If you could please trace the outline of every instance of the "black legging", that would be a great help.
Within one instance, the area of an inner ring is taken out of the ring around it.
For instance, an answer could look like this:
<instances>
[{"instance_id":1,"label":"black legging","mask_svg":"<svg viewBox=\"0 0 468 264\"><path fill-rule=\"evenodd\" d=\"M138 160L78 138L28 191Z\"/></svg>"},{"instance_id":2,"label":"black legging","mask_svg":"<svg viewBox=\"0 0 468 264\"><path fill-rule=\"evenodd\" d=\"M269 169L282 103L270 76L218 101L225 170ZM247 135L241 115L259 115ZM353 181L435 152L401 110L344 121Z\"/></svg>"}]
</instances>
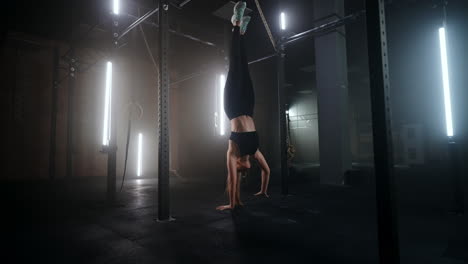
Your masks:
<instances>
[{"instance_id":1,"label":"black legging","mask_svg":"<svg viewBox=\"0 0 468 264\"><path fill-rule=\"evenodd\" d=\"M249 71L248 64L245 52L244 41L244 37L239 34L240 28L235 25L233 32L231 44L230 59L230 65L224 92L224 108L226 114L230 120L239 116L244 115L253 116L255 100L255 97L252 83Z\"/></svg>"}]
</instances>

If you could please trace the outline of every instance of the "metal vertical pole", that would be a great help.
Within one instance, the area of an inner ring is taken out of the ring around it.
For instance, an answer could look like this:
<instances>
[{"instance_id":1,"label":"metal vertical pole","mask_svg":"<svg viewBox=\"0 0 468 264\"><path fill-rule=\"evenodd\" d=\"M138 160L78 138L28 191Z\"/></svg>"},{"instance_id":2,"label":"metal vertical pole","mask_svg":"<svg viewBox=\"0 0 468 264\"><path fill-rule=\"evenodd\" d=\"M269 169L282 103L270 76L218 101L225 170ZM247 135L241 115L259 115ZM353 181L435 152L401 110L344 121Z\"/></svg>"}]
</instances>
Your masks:
<instances>
[{"instance_id":1,"label":"metal vertical pole","mask_svg":"<svg viewBox=\"0 0 468 264\"><path fill-rule=\"evenodd\" d=\"M108 150L108 159L107 192L107 201L110 203L115 202L116 192L117 150L117 112L116 95L115 83L117 82L112 81L112 94L110 99L111 113L111 133ZM113 71L115 72L116 67L116 51L119 45L119 18L117 14L112 13L112 31L113 35L112 52L111 58L112 58ZM114 79L115 74L112 74Z\"/></svg>"},{"instance_id":2,"label":"metal vertical pole","mask_svg":"<svg viewBox=\"0 0 468 264\"><path fill-rule=\"evenodd\" d=\"M280 163L282 195L289 195L288 180L289 172L287 158L287 142L286 119L286 112L285 105L286 107L285 78L285 48L284 44L280 43L278 47L277 69L278 91L279 129L280 151Z\"/></svg>"},{"instance_id":3,"label":"metal vertical pole","mask_svg":"<svg viewBox=\"0 0 468 264\"><path fill-rule=\"evenodd\" d=\"M280 40L277 46L277 70L278 92L278 115L279 123L278 127L279 129L280 151L280 163L281 181L281 185L282 195L287 196L289 193L289 186L288 182L289 174L288 162L287 147L287 139L286 116L286 108L285 75L285 43L284 45L286 39L284 30L280 28ZM282 0L278 0L278 9L282 11Z\"/></svg>"},{"instance_id":4,"label":"metal vertical pole","mask_svg":"<svg viewBox=\"0 0 468 264\"><path fill-rule=\"evenodd\" d=\"M461 177L461 170L460 165L458 144L454 136L448 136L448 148L450 167L450 171L452 176L453 194L453 213L460 215L464 214L464 202L463 181ZM442 24L447 32L447 9L448 1L444 0L442 3Z\"/></svg>"},{"instance_id":5,"label":"metal vertical pole","mask_svg":"<svg viewBox=\"0 0 468 264\"><path fill-rule=\"evenodd\" d=\"M397 214L395 188L393 153L392 144L392 132L390 103L390 87L386 31L385 10L385 4L384 0L366 0L368 47L371 99L374 147L374 154L376 185L377 213L378 229L379 253L380 264L395 264L400 262L398 237Z\"/></svg>"},{"instance_id":6,"label":"metal vertical pole","mask_svg":"<svg viewBox=\"0 0 468 264\"><path fill-rule=\"evenodd\" d=\"M464 202L463 181L461 177L461 168L459 158L459 152L458 145L454 138L449 138L448 147L450 166L450 171L452 175L453 195L453 213L459 215L463 215L465 206Z\"/></svg>"},{"instance_id":7,"label":"metal vertical pole","mask_svg":"<svg viewBox=\"0 0 468 264\"><path fill-rule=\"evenodd\" d=\"M169 40L169 13L169 0L160 0L159 3L159 65L160 72L159 95L159 135L158 158L158 221L166 221L171 220L170 215L170 201L169 178L169 96L169 70L168 66Z\"/></svg>"},{"instance_id":8,"label":"metal vertical pole","mask_svg":"<svg viewBox=\"0 0 468 264\"><path fill-rule=\"evenodd\" d=\"M51 180L55 179L55 175L56 173L55 169L56 159L55 160L56 152L56 138L57 104L58 82L59 69L60 53L59 47L54 47L53 68L52 98L51 116L50 137L49 161L49 177Z\"/></svg>"},{"instance_id":9,"label":"metal vertical pole","mask_svg":"<svg viewBox=\"0 0 468 264\"><path fill-rule=\"evenodd\" d=\"M67 141L66 164L66 172L67 178L73 177L73 163L74 141L74 96L76 81L76 67L75 48L72 46L70 49L69 69L68 96L67 131Z\"/></svg>"}]
</instances>

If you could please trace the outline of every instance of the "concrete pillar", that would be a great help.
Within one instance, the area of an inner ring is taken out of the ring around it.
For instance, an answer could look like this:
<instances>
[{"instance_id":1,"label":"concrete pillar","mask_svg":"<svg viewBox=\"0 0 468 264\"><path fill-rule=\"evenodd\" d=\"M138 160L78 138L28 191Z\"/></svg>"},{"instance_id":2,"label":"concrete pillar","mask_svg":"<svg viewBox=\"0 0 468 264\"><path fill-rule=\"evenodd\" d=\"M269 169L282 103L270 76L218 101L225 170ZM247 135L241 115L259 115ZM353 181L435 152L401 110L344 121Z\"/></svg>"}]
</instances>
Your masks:
<instances>
[{"instance_id":1,"label":"concrete pillar","mask_svg":"<svg viewBox=\"0 0 468 264\"><path fill-rule=\"evenodd\" d=\"M349 132L348 103L348 90L346 48L346 41L343 26L333 31L315 38L316 72L318 99L319 148L320 152L320 180L322 184L342 184L345 171L351 169L351 158ZM314 9L314 15L316 20L321 19L315 26L320 25L335 20L344 16L344 0L315 0Z\"/></svg>"}]
</instances>

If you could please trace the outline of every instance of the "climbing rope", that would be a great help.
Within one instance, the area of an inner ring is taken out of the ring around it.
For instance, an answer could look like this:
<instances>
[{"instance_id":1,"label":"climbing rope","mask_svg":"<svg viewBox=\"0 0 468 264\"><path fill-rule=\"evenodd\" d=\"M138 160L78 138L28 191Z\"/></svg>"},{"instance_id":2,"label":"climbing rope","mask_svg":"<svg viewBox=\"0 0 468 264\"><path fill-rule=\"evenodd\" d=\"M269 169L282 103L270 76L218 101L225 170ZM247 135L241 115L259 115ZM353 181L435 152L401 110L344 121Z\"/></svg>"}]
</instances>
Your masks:
<instances>
[{"instance_id":1,"label":"climbing rope","mask_svg":"<svg viewBox=\"0 0 468 264\"><path fill-rule=\"evenodd\" d=\"M123 188L125 180L127 169L128 156L130 139L131 133L131 121L130 116L128 120L127 136L125 152L125 156L123 173L122 180L121 184L120 191L121 192Z\"/></svg>"},{"instance_id":2,"label":"climbing rope","mask_svg":"<svg viewBox=\"0 0 468 264\"><path fill-rule=\"evenodd\" d=\"M141 105L137 102L133 101L128 104L126 108L127 108L126 111L128 111L128 122L127 135L125 151L124 162L124 166L122 180L120 189L120 193L122 190L124 185L127 169L128 156L130 140L131 136L132 124L132 120L141 120L141 119L143 115L143 109ZM135 110L139 110L137 114Z\"/></svg>"},{"instance_id":3,"label":"climbing rope","mask_svg":"<svg viewBox=\"0 0 468 264\"><path fill-rule=\"evenodd\" d=\"M256 4L258 10L269 37L273 47L276 52L277 50L276 43L272 33L270 29L269 25L265 17L259 2L258 0L255 0L255 4Z\"/></svg>"}]
</instances>

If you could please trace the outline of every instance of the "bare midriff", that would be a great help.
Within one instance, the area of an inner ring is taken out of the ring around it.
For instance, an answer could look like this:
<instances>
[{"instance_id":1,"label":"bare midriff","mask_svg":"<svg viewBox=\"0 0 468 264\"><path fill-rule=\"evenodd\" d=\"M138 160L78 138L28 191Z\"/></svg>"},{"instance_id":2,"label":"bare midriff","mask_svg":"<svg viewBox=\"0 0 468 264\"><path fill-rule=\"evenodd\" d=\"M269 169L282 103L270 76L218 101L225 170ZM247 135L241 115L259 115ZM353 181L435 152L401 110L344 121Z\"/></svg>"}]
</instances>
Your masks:
<instances>
[{"instance_id":1,"label":"bare midriff","mask_svg":"<svg viewBox=\"0 0 468 264\"><path fill-rule=\"evenodd\" d=\"M231 120L231 131L234 132L251 132L256 131L255 125L252 117L246 115L242 115Z\"/></svg>"}]
</instances>

